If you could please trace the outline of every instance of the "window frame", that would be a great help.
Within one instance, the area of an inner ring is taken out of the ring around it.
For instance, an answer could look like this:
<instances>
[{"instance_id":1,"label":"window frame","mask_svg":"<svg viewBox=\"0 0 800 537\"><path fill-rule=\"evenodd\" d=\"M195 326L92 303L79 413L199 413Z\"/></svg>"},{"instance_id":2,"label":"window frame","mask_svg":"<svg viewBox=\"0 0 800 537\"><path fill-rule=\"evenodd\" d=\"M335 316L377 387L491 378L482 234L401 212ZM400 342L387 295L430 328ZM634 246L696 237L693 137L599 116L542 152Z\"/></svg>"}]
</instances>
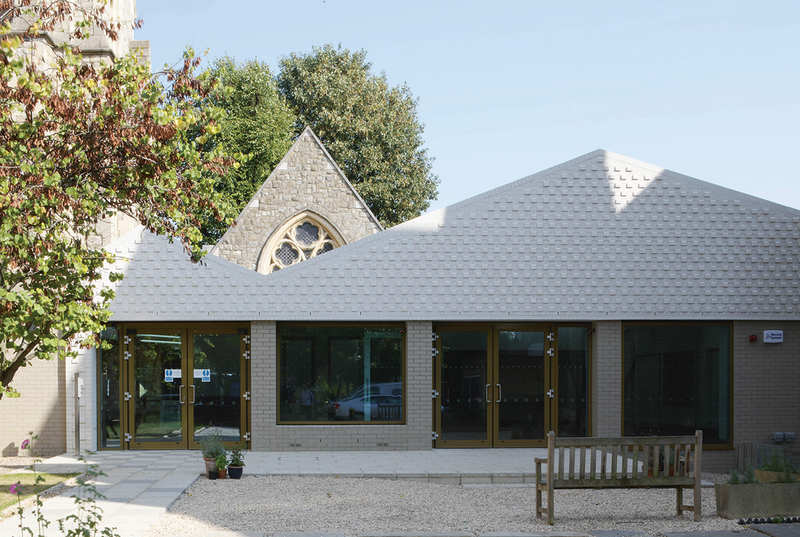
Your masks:
<instances>
[{"instance_id":1,"label":"window frame","mask_svg":"<svg viewBox=\"0 0 800 537\"><path fill-rule=\"evenodd\" d=\"M276 327L276 426L330 426L334 427L345 426L402 426L407 425L407 384L408 380L407 361L407 324L402 322L371 322L367 323L351 322L277 322ZM323 421L309 421L281 420L281 372L283 361L282 350L282 337L281 330L288 327L290 328L299 327L330 328L345 327L366 329L371 327L378 328L397 328L400 335L401 353L400 367L401 377L401 392L402 404L400 420L339 421L335 420Z\"/></svg>"}]
</instances>

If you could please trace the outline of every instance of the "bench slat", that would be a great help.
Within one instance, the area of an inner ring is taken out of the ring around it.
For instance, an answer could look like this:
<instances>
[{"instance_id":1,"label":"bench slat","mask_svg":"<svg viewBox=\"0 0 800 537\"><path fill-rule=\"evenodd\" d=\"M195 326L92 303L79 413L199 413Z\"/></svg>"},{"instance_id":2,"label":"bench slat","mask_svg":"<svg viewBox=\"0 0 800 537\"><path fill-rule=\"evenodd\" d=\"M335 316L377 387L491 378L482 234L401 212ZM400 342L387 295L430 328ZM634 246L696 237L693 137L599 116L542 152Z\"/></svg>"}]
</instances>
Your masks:
<instances>
[{"instance_id":1,"label":"bench slat","mask_svg":"<svg viewBox=\"0 0 800 537\"><path fill-rule=\"evenodd\" d=\"M597 446L626 445L630 446L635 445L641 446L648 445L660 445L680 443L695 443L695 436L691 436L675 436L653 437L633 437L611 438L597 438L589 437L585 438L565 437L555 438L555 447L568 446Z\"/></svg>"}]
</instances>

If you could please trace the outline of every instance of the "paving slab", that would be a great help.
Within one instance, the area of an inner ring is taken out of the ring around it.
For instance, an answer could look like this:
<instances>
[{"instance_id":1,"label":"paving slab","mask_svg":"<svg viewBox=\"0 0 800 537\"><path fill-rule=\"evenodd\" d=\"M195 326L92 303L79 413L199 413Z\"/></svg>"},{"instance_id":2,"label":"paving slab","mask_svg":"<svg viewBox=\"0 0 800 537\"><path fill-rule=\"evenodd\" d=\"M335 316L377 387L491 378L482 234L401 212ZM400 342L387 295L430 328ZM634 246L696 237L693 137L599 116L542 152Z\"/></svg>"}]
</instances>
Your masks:
<instances>
[{"instance_id":1,"label":"paving slab","mask_svg":"<svg viewBox=\"0 0 800 537\"><path fill-rule=\"evenodd\" d=\"M345 537L345 533L329 532L275 532L272 537Z\"/></svg>"},{"instance_id":2,"label":"paving slab","mask_svg":"<svg viewBox=\"0 0 800 537\"><path fill-rule=\"evenodd\" d=\"M759 533L742 526L742 530L717 530L688 532L666 532L662 534L665 537L758 537Z\"/></svg>"},{"instance_id":3,"label":"paving slab","mask_svg":"<svg viewBox=\"0 0 800 537\"><path fill-rule=\"evenodd\" d=\"M604 531L591 531L589 532L592 536L597 537L637 537L642 535L646 535L646 533L637 531L611 530L606 530Z\"/></svg>"},{"instance_id":4,"label":"paving slab","mask_svg":"<svg viewBox=\"0 0 800 537\"><path fill-rule=\"evenodd\" d=\"M746 526L772 537L800 537L800 523L781 523L779 524L754 524Z\"/></svg>"}]
</instances>

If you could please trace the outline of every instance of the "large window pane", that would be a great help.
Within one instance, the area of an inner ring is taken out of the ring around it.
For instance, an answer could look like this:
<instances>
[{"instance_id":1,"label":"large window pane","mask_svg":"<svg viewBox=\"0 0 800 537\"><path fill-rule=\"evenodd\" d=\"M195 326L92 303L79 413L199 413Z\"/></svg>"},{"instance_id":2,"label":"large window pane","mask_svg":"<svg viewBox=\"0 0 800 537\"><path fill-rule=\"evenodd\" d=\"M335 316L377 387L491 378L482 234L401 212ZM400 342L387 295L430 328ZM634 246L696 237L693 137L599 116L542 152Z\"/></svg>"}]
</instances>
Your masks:
<instances>
[{"instance_id":1,"label":"large window pane","mask_svg":"<svg viewBox=\"0 0 800 537\"><path fill-rule=\"evenodd\" d=\"M705 444L730 444L730 366L731 362L730 325L639 325L627 324L624 329L624 368L625 374L624 415L625 435L688 435L699 429L703 430Z\"/></svg>"},{"instance_id":2,"label":"large window pane","mask_svg":"<svg viewBox=\"0 0 800 537\"><path fill-rule=\"evenodd\" d=\"M280 341L280 422L402 422L403 366L402 327L398 326L283 326L279 329Z\"/></svg>"}]
</instances>

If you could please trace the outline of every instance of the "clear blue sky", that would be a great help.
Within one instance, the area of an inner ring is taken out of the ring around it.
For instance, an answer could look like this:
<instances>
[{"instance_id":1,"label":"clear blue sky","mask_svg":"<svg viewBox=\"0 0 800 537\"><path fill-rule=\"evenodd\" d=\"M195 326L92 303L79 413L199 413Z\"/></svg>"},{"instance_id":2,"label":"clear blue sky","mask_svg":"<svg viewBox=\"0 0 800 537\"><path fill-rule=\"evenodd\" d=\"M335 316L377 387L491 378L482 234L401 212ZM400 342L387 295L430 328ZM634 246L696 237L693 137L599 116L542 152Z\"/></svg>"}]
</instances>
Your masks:
<instances>
[{"instance_id":1,"label":"clear blue sky","mask_svg":"<svg viewBox=\"0 0 800 537\"><path fill-rule=\"evenodd\" d=\"M730 1L704 0L657 2L452 1L296 0L277 2L234 0L138 0L138 15L145 21L135 38L151 40L153 67L175 62L188 44L198 51L209 50L208 62L227 53L240 61L257 57L276 71L280 58L293 52L311 53L312 47L330 43L354 50L365 49L375 72L385 71L391 86L406 82L419 101L418 114L426 128L423 136L441 182L435 208L446 206L589 152L604 149L789 206L800 209L800 1Z\"/></svg>"}]
</instances>

